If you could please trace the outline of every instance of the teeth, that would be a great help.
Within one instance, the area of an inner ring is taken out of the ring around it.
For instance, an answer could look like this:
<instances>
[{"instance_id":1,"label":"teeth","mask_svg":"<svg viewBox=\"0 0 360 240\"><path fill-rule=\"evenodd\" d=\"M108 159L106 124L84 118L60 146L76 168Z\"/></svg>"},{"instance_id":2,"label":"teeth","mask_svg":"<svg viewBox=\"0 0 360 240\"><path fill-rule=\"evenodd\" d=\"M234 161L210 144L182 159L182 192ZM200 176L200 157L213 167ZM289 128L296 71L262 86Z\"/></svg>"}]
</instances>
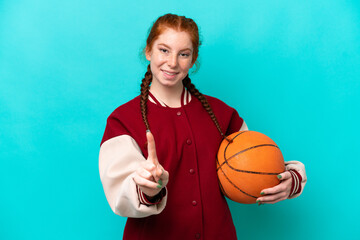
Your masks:
<instances>
[{"instance_id":1,"label":"teeth","mask_svg":"<svg viewBox=\"0 0 360 240\"><path fill-rule=\"evenodd\" d=\"M176 73L172 73L165 71L164 72L168 75L176 75Z\"/></svg>"}]
</instances>

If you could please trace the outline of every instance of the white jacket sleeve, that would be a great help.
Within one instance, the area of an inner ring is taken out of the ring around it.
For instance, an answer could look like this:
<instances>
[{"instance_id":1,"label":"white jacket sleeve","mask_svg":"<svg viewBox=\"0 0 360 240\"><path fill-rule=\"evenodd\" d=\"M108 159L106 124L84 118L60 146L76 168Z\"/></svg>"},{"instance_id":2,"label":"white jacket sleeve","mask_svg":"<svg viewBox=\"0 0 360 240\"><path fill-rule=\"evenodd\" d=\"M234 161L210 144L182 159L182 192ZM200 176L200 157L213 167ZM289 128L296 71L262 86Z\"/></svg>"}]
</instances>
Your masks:
<instances>
[{"instance_id":1,"label":"white jacket sleeve","mask_svg":"<svg viewBox=\"0 0 360 240\"><path fill-rule=\"evenodd\" d=\"M141 203L138 196L136 185L133 179L135 172L140 165L141 161L146 161L139 147L134 139L127 135L122 135L110 139L104 142L101 146L99 156L99 167L100 177L108 203L115 214L126 217L140 218L160 213L165 207L167 198L167 195L163 198L161 202L155 205L148 206Z\"/></svg>"}]
</instances>

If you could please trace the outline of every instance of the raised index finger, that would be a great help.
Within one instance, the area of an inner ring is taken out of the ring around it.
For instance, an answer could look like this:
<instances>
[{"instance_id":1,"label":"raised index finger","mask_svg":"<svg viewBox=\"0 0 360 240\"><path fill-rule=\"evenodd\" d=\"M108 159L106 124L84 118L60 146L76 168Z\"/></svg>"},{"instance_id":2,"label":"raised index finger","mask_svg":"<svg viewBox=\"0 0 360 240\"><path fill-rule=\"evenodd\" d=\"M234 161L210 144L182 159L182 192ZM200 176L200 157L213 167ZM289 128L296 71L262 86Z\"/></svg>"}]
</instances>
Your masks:
<instances>
[{"instance_id":1,"label":"raised index finger","mask_svg":"<svg viewBox=\"0 0 360 240\"><path fill-rule=\"evenodd\" d=\"M155 141L153 136L151 132L149 131L147 131L146 134L148 145L147 143L148 153L148 160L152 161L156 166L158 165L158 161L156 152Z\"/></svg>"}]
</instances>

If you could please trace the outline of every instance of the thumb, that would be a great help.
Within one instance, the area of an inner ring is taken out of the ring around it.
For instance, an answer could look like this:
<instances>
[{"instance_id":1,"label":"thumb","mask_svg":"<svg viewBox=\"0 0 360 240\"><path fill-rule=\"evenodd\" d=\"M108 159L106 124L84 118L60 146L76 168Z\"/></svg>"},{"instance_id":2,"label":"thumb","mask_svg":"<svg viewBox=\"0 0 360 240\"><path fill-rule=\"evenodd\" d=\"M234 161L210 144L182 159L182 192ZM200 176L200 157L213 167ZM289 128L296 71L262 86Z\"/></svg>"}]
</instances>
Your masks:
<instances>
[{"instance_id":1,"label":"thumb","mask_svg":"<svg viewBox=\"0 0 360 240\"><path fill-rule=\"evenodd\" d=\"M147 131L146 134L148 145L147 143L148 157L148 161L150 161L155 164L156 167L159 163L158 162L156 151L155 141L153 136L151 132L149 131Z\"/></svg>"},{"instance_id":2,"label":"thumb","mask_svg":"<svg viewBox=\"0 0 360 240\"><path fill-rule=\"evenodd\" d=\"M282 173L278 175L277 174L278 179L282 181L283 180L285 180L291 178L291 173L288 171Z\"/></svg>"}]
</instances>

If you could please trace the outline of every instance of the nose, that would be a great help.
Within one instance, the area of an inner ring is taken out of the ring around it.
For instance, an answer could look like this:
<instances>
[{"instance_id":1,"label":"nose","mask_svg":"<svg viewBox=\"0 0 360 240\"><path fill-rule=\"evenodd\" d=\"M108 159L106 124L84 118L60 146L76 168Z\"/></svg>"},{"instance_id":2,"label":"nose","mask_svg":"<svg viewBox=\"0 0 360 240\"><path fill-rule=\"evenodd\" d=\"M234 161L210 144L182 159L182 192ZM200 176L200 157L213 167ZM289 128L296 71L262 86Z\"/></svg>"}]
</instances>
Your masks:
<instances>
[{"instance_id":1,"label":"nose","mask_svg":"<svg viewBox=\"0 0 360 240\"><path fill-rule=\"evenodd\" d=\"M177 55L175 54L173 54L169 56L168 61L168 66L171 68L175 68L177 66L178 62Z\"/></svg>"}]
</instances>

